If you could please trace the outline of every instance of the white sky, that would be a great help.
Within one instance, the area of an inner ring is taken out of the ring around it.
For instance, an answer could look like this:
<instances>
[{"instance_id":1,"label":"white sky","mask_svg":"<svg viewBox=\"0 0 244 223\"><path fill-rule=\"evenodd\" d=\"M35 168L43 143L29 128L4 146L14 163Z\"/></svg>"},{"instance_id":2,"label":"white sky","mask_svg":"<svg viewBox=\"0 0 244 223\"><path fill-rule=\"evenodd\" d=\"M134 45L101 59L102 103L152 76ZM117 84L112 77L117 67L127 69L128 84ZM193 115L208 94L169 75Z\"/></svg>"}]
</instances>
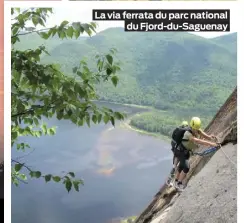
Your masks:
<instances>
[{"instance_id":1,"label":"white sky","mask_svg":"<svg viewBox=\"0 0 244 223\"><path fill-rule=\"evenodd\" d=\"M127 3L128 7L121 7L119 3L115 4L110 4L111 2L104 4L101 6L100 2L96 1L94 5L88 4L84 7L75 7L70 5L65 7L55 7L53 11L54 12L49 18L47 22L47 27L51 27L51 26L60 24L63 20L67 20L70 22L80 21L83 22L92 22L92 8L99 9L103 9L101 8L107 9L148 9L150 8L155 9L173 9L176 7L157 7L148 5L152 7L145 7L145 2L136 2L137 4L128 4L128 2L123 2L123 6ZM115 27L124 27L124 21L94 21L98 24L97 33L108 28ZM223 9L231 9L231 32L236 32L237 30L238 19L238 15L236 7L223 7ZM193 34L199 35L208 38L224 35L230 33L218 32L194 32ZM207 8L211 9L215 7L198 7L203 9ZM183 9L182 6L177 8ZM196 7L192 7L192 9L196 9ZM189 5L184 8L189 8ZM218 10L220 5L218 3ZM144 3L140 5L139 3Z\"/></svg>"}]
</instances>

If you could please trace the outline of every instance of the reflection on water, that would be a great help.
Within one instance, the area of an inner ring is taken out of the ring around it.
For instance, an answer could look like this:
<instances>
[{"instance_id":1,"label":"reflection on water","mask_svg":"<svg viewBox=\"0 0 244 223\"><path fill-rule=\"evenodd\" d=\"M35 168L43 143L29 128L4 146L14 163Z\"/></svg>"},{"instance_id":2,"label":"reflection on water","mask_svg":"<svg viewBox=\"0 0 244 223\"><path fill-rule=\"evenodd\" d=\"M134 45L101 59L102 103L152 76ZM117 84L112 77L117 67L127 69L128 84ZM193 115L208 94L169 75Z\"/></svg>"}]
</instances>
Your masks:
<instances>
[{"instance_id":1,"label":"reflection on water","mask_svg":"<svg viewBox=\"0 0 244 223\"><path fill-rule=\"evenodd\" d=\"M105 168L99 168L101 169L97 170L97 173L107 176L111 176L114 172L115 171L115 167L107 168L109 167Z\"/></svg>"},{"instance_id":2,"label":"reflection on water","mask_svg":"<svg viewBox=\"0 0 244 223\"><path fill-rule=\"evenodd\" d=\"M43 173L62 174L62 171L74 171L77 176L84 179L85 185L81 188L80 193L75 192L67 193L62 184L50 183L47 184L41 180L30 180L28 185L22 185L18 188L12 187L12 222L39 223L49 223L57 222L61 223L74 222L78 221L82 223L105 223L112 219L129 216L138 215L149 201L150 202L154 195L163 183L172 165L172 155L168 144L158 139L137 133L123 128L100 125L89 128L79 128L66 121L57 122L53 120L48 123L51 125L58 125L57 135L53 137L43 137L39 139L28 139L35 151L26 157L25 161L34 169L41 169ZM13 157L24 155L14 151Z\"/></svg>"}]
</instances>

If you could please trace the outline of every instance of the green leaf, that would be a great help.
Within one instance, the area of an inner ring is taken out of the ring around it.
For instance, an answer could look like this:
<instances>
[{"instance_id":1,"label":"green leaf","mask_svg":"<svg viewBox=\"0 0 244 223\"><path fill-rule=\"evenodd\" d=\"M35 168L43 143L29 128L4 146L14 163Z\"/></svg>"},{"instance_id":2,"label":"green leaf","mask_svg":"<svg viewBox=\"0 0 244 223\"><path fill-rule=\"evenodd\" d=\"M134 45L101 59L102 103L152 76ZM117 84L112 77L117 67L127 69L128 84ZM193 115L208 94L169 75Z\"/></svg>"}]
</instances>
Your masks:
<instances>
[{"instance_id":1,"label":"green leaf","mask_svg":"<svg viewBox=\"0 0 244 223\"><path fill-rule=\"evenodd\" d=\"M110 118L109 116L105 114L103 118L104 123L107 124L109 122Z\"/></svg>"},{"instance_id":2,"label":"green leaf","mask_svg":"<svg viewBox=\"0 0 244 223\"><path fill-rule=\"evenodd\" d=\"M81 26L79 22L76 22L72 23L72 24L75 34L76 39L80 36L81 30Z\"/></svg>"},{"instance_id":3,"label":"green leaf","mask_svg":"<svg viewBox=\"0 0 244 223\"><path fill-rule=\"evenodd\" d=\"M17 27L16 25L12 30L12 34L13 36L16 35L19 29L18 25Z\"/></svg>"},{"instance_id":4,"label":"green leaf","mask_svg":"<svg viewBox=\"0 0 244 223\"><path fill-rule=\"evenodd\" d=\"M117 86L118 81L118 77L116 76L112 76L111 79L112 82L115 87Z\"/></svg>"},{"instance_id":5,"label":"green leaf","mask_svg":"<svg viewBox=\"0 0 244 223\"><path fill-rule=\"evenodd\" d=\"M57 33L57 29L53 28L52 31L52 36L53 36Z\"/></svg>"},{"instance_id":6,"label":"green leaf","mask_svg":"<svg viewBox=\"0 0 244 223\"><path fill-rule=\"evenodd\" d=\"M38 17L34 16L33 18L32 16L32 21L35 26L37 26L38 22L39 22Z\"/></svg>"},{"instance_id":7,"label":"green leaf","mask_svg":"<svg viewBox=\"0 0 244 223\"><path fill-rule=\"evenodd\" d=\"M111 116L110 120L112 125L115 126L115 122L114 117Z\"/></svg>"},{"instance_id":8,"label":"green leaf","mask_svg":"<svg viewBox=\"0 0 244 223\"><path fill-rule=\"evenodd\" d=\"M65 186L68 192L70 192L70 191L72 187L72 182L69 180L68 179L65 183Z\"/></svg>"},{"instance_id":9,"label":"green leaf","mask_svg":"<svg viewBox=\"0 0 244 223\"><path fill-rule=\"evenodd\" d=\"M36 137L40 138L41 134L41 132L40 131L36 131L35 134Z\"/></svg>"},{"instance_id":10,"label":"green leaf","mask_svg":"<svg viewBox=\"0 0 244 223\"><path fill-rule=\"evenodd\" d=\"M106 70L107 75L110 76L112 73L113 71L109 66Z\"/></svg>"},{"instance_id":11,"label":"green leaf","mask_svg":"<svg viewBox=\"0 0 244 223\"><path fill-rule=\"evenodd\" d=\"M89 23L95 28L97 28L97 24L94 22Z\"/></svg>"},{"instance_id":12,"label":"green leaf","mask_svg":"<svg viewBox=\"0 0 244 223\"><path fill-rule=\"evenodd\" d=\"M121 120L123 119L123 115L118 112L114 112L114 115L116 119Z\"/></svg>"},{"instance_id":13,"label":"green leaf","mask_svg":"<svg viewBox=\"0 0 244 223\"><path fill-rule=\"evenodd\" d=\"M78 69L78 67L75 67L71 70L73 70L73 73L77 73Z\"/></svg>"},{"instance_id":14,"label":"green leaf","mask_svg":"<svg viewBox=\"0 0 244 223\"><path fill-rule=\"evenodd\" d=\"M19 164L15 164L15 171L18 172L20 171L23 166L23 164L17 163Z\"/></svg>"},{"instance_id":15,"label":"green leaf","mask_svg":"<svg viewBox=\"0 0 244 223\"><path fill-rule=\"evenodd\" d=\"M45 40L49 38L49 35L48 34L44 32L40 32L39 35L41 38L45 39Z\"/></svg>"},{"instance_id":16,"label":"green leaf","mask_svg":"<svg viewBox=\"0 0 244 223\"><path fill-rule=\"evenodd\" d=\"M95 125L97 121L97 116L94 114L93 113L92 120Z\"/></svg>"},{"instance_id":17,"label":"green leaf","mask_svg":"<svg viewBox=\"0 0 244 223\"><path fill-rule=\"evenodd\" d=\"M42 177L41 176L41 172L40 171L36 171L35 173L35 177L38 178Z\"/></svg>"},{"instance_id":18,"label":"green leaf","mask_svg":"<svg viewBox=\"0 0 244 223\"><path fill-rule=\"evenodd\" d=\"M75 176L76 175L72 172L69 172L69 175L74 178Z\"/></svg>"},{"instance_id":19,"label":"green leaf","mask_svg":"<svg viewBox=\"0 0 244 223\"><path fill-rule=\"evenodd\" d=\"M90 28L90 25L85 23L83 24L81 24L81 31L83 34L84 30L90 37L92 33L92 32ZM92 25L91 27L93 28Z\"/></svg>"},{"instance_id":20,"label":"green leaf","mask_svg":"<svg viewBox=\"0 0 244 223\"><path fill-rule=\"evenodd\" d=\"M78 123L79 126L83 126L84 122L83 118L82 120L81 118L78 122Z\"/></svg>"},{"instance_id":21,"label":"green leaf","mask_svg":"<svg viewBox=\"0 0 244 223\"><path fill-rule=\"evenodd\" d=\"M63 40L66 36L66 34L63 30L58 32L59 37Z\"/></svg>"},{"instance_id":22,"label":"green leaf","mask_svg":"<svg viewBox=\"0 0 244 223\"><path fill-rule=\"evenodd\" d=\"M18 133L16 132L11 132L11 136L12 140L16 140L18 136Z\"/></svg>"},{"instance_id":23,"label":"green leaf","mask_svg":"<svg viewBox=\"0 0 244 223\"><path fill-rule=\"evenodd\" d=\"M54 176L52 177L53 181L58 182L60 182L61 178L58 176Z\"/></svg>"},{"instance_id":24,"label":"green leaf","mask_svg":"<svg viewBox=\"0 0 244 223\"><path fill-rule=\"evenodd\" d=\"M90 117L88 116L86 116L86 122L88 126L89 128L90 126Z\"/></svg>"},{"instance_id":25,"label":"green leaf","mask_svg":"<svg viewBox=\"0 0 244 223\"><path fill-rule=\"evenodd\" d=\"M72 25L74 29L75 30L80 32L81 31L81 27L80 22L73 22Z\"/></svg>"},{"instance_id":26,"label":"green leaf","mask_svg":"<svg viewBox=\"0 0 244 223\"><path fill-rule=\"evenodd\" d=\"M47 132L47 128L46 124L43 124L41 127L44 134L48 133Z\"/></svg>"},{"instance_id":27,"label":"green leaf","mask_svg":"<svg viewBox=\"0 0 244 223\"><path fill-rule=\"evenodd\" d=\"M80 35L80 31L79 30L75 30L74 34L75 32L75 37L77 40Z\"/></svg>"},{"instance_id":28,"label":"green leaf","mask_svg":"<svg viewBox=\"0 0 244 223\"><path fill-rule=\"evenodd\" d=\"M40 16L38 19L39 24L41 24L44 28L45 26L45 25L42 18Z\"/></svg>"},{"instance_id":29,"label":"green leaf","mask_svg":"<svg viewBox=\"0 0 244 223\"><path fill-rule=\"evenodd\" d=\"M108 54L107 56L106 54L107 61L108 61L111 66L113 62L113 57L112 56Z\"/></svg>"},{"instance_id":30,"label":"green leaf","mask_svg":"<svg viewBox=\"0 0 244 223\"><path fill-rule=\"evenodd\" d=\"M75 181L73 181L73 185L75 190L78 192L79 192L79 182Z\"/></svg>"},{"instance_id":31,"label":"green leaf","mask_svg":"<svg viewBox=\"0 0 244 223\"><path fill-rule=\"evenodd\" d=\"M13 37L11 39L11 43L14 44L17 42L20 42L20 40L18 36Z\"/></svg>"},{"instance_id":32,"label":"green leaf","mask_svg":"<svg viewBox=\"0 0 244 223\"><path fill-rule=\"evenodd\" d=\"M18 176L21 180L26 181L27 180L27 176L24 174L18 174Z\"/></svg>"},{"instance_id":33,"label":"green leaf","mask_svg":"<svg viewBox=\"0 0 244 223\"><path fill-rule=\"evenodd\" d=\"M69 26L69 27L66 31L67 36L71 38L73 37L74 30L72 26Z\"/></svg>"},{"instance_id":34,"label":"green leaf","mask_svg":"<svg viewBox=\"0 0 244 223\"><path fill-rule=\"evenodd\" d=\"M60 26L65 27L68 23L69 25L69 22L65 20L65 21L62 22Z\"/></svg>"},{"instance_id":35,"label":"green leaf","mask_svg":"<svg viewBox=\"0 0 244 223\"><path fill-rule=\"evenodd\" d=\"M19 184L19 182L16 177L12 177L12 183L16 186L20 185Z\"/></svg>"},{"instance_id":36,"label":"green leaf","mask_svg":"<svg viewBox=\"0 0 244 223\"><path fill-rule=\"evenodd\" d=\"M50 131L50 135L55 135L56 131L55 128L50 128L49 131Z\"/></svg>"},{"instance_id":37,"label":"green leaf","mask_svg":"<svg viewBox=\"0 0 244 223\"><path fill-rule=\"evenodd\" d=\"M102 114L98 114L97 119L97 123L99 124L101 122L102 118Z\"/></svg>"},{"instance_id":38,"label":"green leaf","mask_svg":"<svg viewBox=\"0 0 244 223\"><path fill-rule=\"evenodd\" d=\"M30 174L31 177L40 178L41 176L41 172L39 171L31 171Z\"/></svg>"},{"instance_id":39,"label":"green leaf","mask_svg":"<svg viewBox=\"0 0 244 223\"><path fill-rule=\"evenodd\" d=\"M63 113L62 112L58 112L57 115L57 119L60 120L63 118Z\"/></svg>"},{"instance_id":40,"label":"green leaf","mask_svg":"<svg viewBox=\"0 0 244 223\"><path fill-rule=\"evenodd\" d=\"M45 181L48 182L51 180L52 175L50 174L49 174L45 176Z\"/></svg>"}]
</instances>

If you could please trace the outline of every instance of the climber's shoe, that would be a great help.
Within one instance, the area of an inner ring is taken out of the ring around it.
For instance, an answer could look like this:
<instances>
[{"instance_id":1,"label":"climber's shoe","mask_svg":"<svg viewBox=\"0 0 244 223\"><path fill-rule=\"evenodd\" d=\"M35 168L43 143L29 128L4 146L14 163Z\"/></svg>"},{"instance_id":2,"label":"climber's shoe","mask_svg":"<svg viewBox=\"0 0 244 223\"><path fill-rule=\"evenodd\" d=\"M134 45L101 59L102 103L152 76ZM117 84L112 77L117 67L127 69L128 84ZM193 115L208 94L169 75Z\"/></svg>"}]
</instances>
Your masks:
<instances>
[{"instance_id":1,"label":"climber's shoe","mask_svg":"<svg viewBox=\"0 0 244 223\"><path fill-rule=\"evenodd\" d=\"M172 178L170 177L168 177L166 181L166 185L170 186L172 181Z\"/></svg>"},{"instance_id":2,"label":"climber's shoe","mask_svg":"<svg viewBox=\"0 0 244 223\"><path fill-rule=\"evenodd\" d=\"M185 185L184 185L181 183L176 183L174 187L179 191L183 191L185 189Z\"/></svg>"}]
</instances>

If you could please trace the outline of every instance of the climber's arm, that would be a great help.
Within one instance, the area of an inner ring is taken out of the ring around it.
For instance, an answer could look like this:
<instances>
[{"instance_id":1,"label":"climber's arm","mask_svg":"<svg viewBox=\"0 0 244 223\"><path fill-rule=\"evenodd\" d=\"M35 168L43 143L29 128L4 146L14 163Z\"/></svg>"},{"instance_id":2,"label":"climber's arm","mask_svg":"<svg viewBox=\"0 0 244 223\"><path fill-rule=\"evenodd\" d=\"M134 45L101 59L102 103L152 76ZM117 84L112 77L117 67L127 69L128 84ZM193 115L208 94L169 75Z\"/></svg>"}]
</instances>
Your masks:
<instances>
[{"instance_id":1,"label":"climber's arm","mask_svg":"<svg viewBox=\"0 0 244 223\"><path fill-rule=\"evenodd\" d=\"M199 133L200 135L208 140L212 140L217 138L213 135L209 135L203 131L201 130L199 130Z\"/></svg>"},{"instance_id":2,"label":"climber's arm","mask_svg":"<svg viewBox=\"0 0 244 223\"><path fill-rule=\"evenodd\" d=\"M205 140L196 138L197 137L191 137L189 140L197 144L205 145L206 146L211 146L216 147L219 145L216 143Z\"/></svg>"}]
</instances>

